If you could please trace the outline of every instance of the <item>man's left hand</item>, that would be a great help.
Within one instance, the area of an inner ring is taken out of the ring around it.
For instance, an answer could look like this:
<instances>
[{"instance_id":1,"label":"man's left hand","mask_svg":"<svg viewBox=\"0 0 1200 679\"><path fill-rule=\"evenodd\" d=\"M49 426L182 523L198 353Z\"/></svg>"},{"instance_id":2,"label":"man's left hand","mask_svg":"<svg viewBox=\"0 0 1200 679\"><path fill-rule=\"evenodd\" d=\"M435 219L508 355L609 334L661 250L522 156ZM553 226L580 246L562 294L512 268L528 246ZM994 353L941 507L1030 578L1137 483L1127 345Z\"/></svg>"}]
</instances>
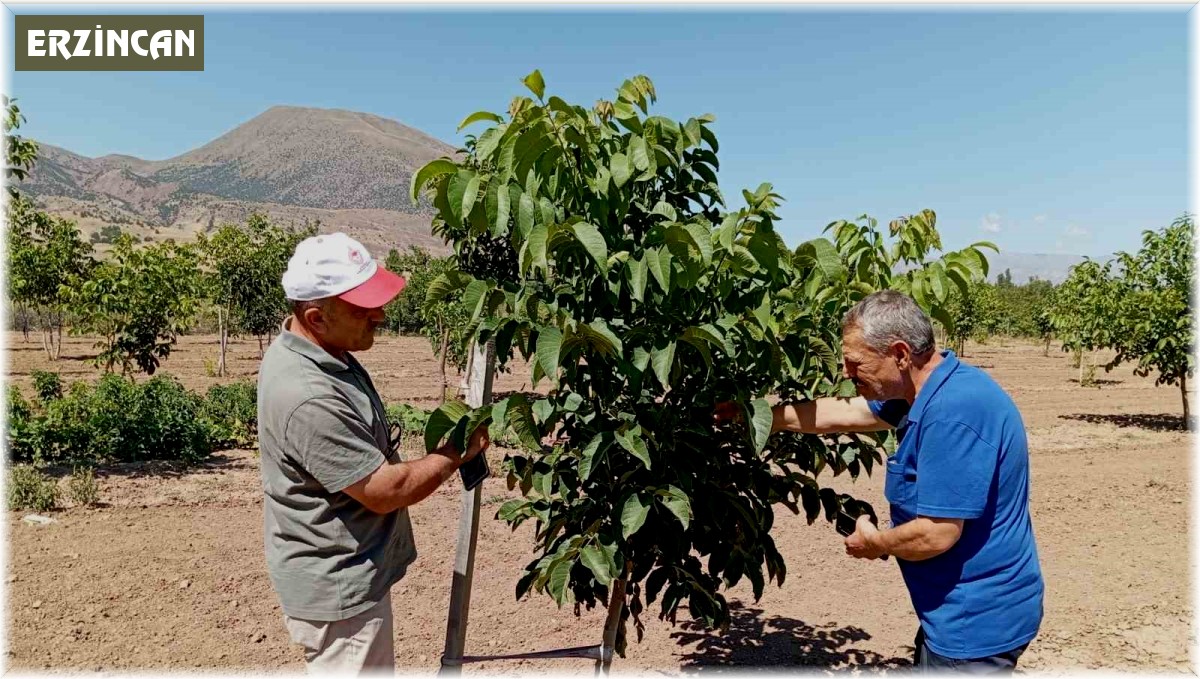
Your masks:
<instances>
[{"instance_id":1,"label":"man's left hand","mask_svg":"<svg viewBox=\"0 0 1200 679\"><path fill-rule=\"evenodd\" d=\"M877 559L884 555L885 551L877 545L876 541L879 531L867 515L862 515L857 519L855 532L844 539L846 554L856 558Z\"/></svg>"}]
</instances>

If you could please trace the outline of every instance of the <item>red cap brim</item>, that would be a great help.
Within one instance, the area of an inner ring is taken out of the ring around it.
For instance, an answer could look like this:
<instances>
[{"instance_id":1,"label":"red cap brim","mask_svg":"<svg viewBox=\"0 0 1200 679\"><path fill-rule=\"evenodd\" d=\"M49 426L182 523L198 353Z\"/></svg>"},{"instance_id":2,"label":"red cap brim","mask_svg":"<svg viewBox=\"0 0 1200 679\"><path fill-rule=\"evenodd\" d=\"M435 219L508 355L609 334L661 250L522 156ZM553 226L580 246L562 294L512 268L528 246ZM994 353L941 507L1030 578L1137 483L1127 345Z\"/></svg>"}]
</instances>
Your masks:
<instances>
[{"instance_id":1,"label":"red cap brim","mask_svg":"<svg viewBox=\"0 0 1200 679\"><path fill-rule=\"evenodd\" d=\"M364 308L379 308L390 302L402 291L406 284L405 278L378 266L376 273L364 283L338 296L341 299L353 305Z\"/></svg>"}]
</instances>

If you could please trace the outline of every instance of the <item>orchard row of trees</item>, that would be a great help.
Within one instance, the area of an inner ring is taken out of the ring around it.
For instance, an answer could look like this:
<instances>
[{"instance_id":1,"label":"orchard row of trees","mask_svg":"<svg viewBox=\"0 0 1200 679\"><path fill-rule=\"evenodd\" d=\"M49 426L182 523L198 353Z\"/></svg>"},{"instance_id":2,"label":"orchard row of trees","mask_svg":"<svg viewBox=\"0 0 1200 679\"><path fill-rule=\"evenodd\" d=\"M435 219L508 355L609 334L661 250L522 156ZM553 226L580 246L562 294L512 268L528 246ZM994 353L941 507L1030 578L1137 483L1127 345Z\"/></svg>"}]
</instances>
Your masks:
<instances>
[{"instance_id":1,"label":"orchard row of trees","mask_svg":"<svg viewBox=\"0 0 1200 679\"><path fill-rule=\"evenodd\" d=\"M287 303L279 282L297 242L317 232L319 223L296 228L272 224L265 215L252 214L244 224L226 224L190 243L163 242L145 245L115 227L103 240L112 242L112 249L101 259L92 248L97 239L85 240L75 222L40 211L15 186L32 170L37 158L37 144L14 133L24 120L15 102L5 99L6 169L10 184L6 226L8 247L8 300L19 325L28 333L31 326L40 332L48 359L60 358L63 331L98 336L96 365L110 371L154 373L181 335L193 330L202 319L213 319L220 338L215 372L223 377L229 335L258 337L261 351L287 312ZM464 358L465 315L455 298L424 309L425 288L432 279L449 269L449 261L413 247L407 254L389 253L386 266L408 275L408 288L387 310L388 327L398 332L426 334L437 352L461 368Z\"/></svg>"},{"instance_id":2,"label":"orchard row of trees","mask_svg":"<svg viewBox=\"0 0 1200 679\"><path fill-rule=\"evenodd\" d=\"M1142 376L1155 375L1156 383L1178 386L1181 394L1185 423L1190 415L1186 382L1194 374L1193 303L1191 292L1194 270L1195 233L1192 216L1185 214L1163 229L1144 232L1140 250L1135 253L1119 252L1114 260L1104 263L1089 260L1073 268L1069 277L1055 292L1047 314L1050 328L1078 363L1081 384L1087 381L1097 366L1097 353L1102 350L1115 351L1114 357L1102 366L1108 371L1125 363L1133 364L1135 374Z\"/></svg>"}]
</instances>

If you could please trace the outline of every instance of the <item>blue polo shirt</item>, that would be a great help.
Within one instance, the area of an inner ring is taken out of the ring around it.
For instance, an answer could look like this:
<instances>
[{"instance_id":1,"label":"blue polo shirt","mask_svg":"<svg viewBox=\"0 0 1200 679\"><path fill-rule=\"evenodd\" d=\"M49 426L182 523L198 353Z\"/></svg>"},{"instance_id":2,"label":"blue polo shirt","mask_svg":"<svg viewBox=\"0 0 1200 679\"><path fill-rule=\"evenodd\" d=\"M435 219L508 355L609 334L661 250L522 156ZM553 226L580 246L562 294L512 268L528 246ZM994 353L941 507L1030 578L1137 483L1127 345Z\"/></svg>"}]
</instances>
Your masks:
<instances>
[{"instance_id":1,"label":"blue polo shirt","mask_svg":"<svg viewBox=\"0 0 1200 679\"><path fill-rule=\"evenodd\" d=\"M918 393L910 408L906 401L868 402L877 416L895 426L901 441L895 454L887 460L885 492L894 526L919 516L965 519L960 540L945 553L923 561L897 560L930 649L941 655L958 659L977 658L1007 652L1034 639L1043 616L1043 584L1029 511L1029 455L1022 417L1012 400L986 372L959 361L952 351L942 351L943 358Z\"/></svg>"}]
</instances>

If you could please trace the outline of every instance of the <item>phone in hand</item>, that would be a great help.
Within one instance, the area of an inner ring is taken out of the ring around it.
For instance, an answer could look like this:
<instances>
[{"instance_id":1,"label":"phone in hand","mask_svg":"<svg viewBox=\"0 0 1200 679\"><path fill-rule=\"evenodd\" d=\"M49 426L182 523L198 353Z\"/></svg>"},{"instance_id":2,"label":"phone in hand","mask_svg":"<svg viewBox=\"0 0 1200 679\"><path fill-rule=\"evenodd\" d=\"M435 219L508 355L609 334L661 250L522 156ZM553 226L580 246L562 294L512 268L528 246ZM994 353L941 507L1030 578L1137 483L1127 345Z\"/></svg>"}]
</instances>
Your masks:
<instances>
[{"instance_id":1,"label":"phone in hand","mask_svg":"<svg viewBox=\"0 0 1200 679\"><path fill-rule=\"evenodd\" d=\"M472 490L491 474L485 456L485 451L482 451L473 458L459 467L459 473L466 490Z\"/></svg>"}]
</instances>

